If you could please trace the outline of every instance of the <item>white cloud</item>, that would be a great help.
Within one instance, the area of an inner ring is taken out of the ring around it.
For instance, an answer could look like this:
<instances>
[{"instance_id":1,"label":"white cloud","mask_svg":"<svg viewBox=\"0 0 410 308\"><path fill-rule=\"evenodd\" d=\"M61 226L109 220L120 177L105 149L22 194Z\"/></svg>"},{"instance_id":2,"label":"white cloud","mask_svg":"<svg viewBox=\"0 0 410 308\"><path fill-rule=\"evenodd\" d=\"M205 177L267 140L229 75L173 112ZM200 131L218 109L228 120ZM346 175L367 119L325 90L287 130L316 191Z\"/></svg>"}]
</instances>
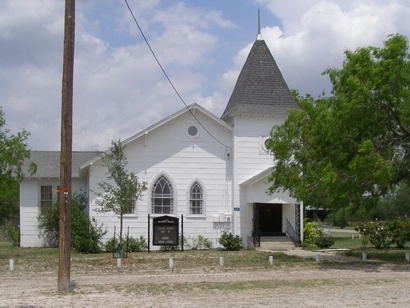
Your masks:
<instances>
[{"instance_id":1,"label":"white cloud","mask_svg":"<svg viewBox=\"0 0 410 308\"><path fill-rule=\"evenodd\" d=\"M126 138L137 131L182 108L182 104L162 73L144 41L138 38L137 43L115 48L100 39L89 34L83 34L77 43L76 59L76 101L80 103L76 106L74 125L74 142L78 148L105 148L111 139ZM182 3L165 10L155 13L147 28L151 31L156 31L157 35L150 40L150 44L173 83L188 104L203 101L200 92L204 76L200 70L201 66L206 65L208 53L216 47L217 38L204 30L209 28L212 23L225 27L231 27L230 22L221 22L220 14L187 8ZM159 29L156 25L162 25Z\"/></svg>"},{"instance_id":2,"label":"white cloud","mask_svg":"<svg viewBox=\"0 0 410 308\"><path fill-rule=\"evenodd\" d=\"M343 52L347 49L353 50L357 48L372 45L380 46L390 33L401 33L410 37L410 3L406 1L346 1L340 0L328 1L312 0L300 1L258 0L257 2L266 6L274 14L280 18L284 28L272 27L265 27L262 31L264 37L290 87L298 89L303 93L320 94L323 89L330 90L330 84L326 76L320 77L321 73L328 67L341 67L344 57Z\"/></svg>"}]
</instances>

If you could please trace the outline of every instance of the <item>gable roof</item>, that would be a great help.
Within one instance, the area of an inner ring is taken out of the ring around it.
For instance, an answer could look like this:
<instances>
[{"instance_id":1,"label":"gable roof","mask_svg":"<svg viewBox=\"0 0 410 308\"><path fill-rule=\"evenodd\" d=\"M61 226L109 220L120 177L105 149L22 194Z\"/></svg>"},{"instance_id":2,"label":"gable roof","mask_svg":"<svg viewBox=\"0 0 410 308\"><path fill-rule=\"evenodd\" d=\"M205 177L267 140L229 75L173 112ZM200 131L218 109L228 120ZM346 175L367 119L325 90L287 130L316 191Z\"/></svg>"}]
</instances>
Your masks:
<instances>
[{"instance_id":1,"label":"gable roof","mask_svg":"<svg viewBox=\"0 0 410 308\"><path fill-rule=\"evenodd\" d=\"M23 166L23 171L27 178L31 177L36 178L60 178L60 151L31 151L30 159L25 159ZM72 151L72 178L80 178L80 166L84 163L92 158L97 156L99 152L89 151ZM29 177L29 166L31 162L36 163L37 167L37 172L33 175Z\"/></svg>"},{"instance_id":2,"label":"gable roof","mask_svg":"<svg viewBox=\"0 0 410 308\"><path fill-rule=\"evenodd\" d=\"M265 170L261 172L247 180L239 184L245 186L250 186L261 181L262 180L266 179L272 174L273 168L274 167L270 167Z\"/></svg>"},{"instance_id":3,"label":"gable roof","mask_svg":"<svg viewBox=\"0 0 410 308\"><path fill-rule=\"evenodd\" d=\"M201 106L196 103L194 103L184 108L165 118L134 135L123 141L125 142L122 143L126 144L136 139L157 128L174 119L187 112L191 112L195 115L196 110L198 110L229 130L232 131L232 128L223 121L213 114Z\"/></svg>"},{"instance_id":4,"label":"gable roof","mask_svg":"<svg viewBox=\"0 0 410 308\"><path fill-rule=\"evenodd\" d=\"M229 124L234 116L287 116L290 109L298 108L282 75L274 59L261 35L258 35L257 39L254 43L246 61L237 80L236 84L227 106L221 118Z\"/></svg>"},{"instance_id":5,"label":"gable roof","mask_svg":"<svg viewBox=\"0 0 410 308\"><path fill-rule=\"evenodd\" d=\"M131 142L139 138L144 136L150 132L169 122L174 119L187 112L192 112L195 116L196 110L201 112L216 122L230 131L232 131L232 127L210 112L201 106L196 103L194 103L176 112L143 130L137 133L123 141L122 142L123 145L129 144ZM99 155L86 162L80 166L80 169L86 168L88 166L99 160L103 156Z\"/></svg>"}]
</instances>

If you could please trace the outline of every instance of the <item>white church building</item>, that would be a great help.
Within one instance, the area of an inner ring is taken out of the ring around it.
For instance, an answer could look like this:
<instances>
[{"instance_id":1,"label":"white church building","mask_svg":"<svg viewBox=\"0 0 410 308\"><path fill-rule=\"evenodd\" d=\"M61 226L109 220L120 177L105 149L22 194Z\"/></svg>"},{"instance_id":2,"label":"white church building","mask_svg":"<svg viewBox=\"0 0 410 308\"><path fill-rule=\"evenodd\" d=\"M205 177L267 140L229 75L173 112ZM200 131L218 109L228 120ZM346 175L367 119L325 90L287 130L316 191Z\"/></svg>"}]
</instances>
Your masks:
<instances>
[{"instance_id":1,"label":"white church building","mask_svg":"<svg viewBox=\"0 0 410 308\"><path fill-rule=\"evenodd\" d=\"M131 213L124 215L124 230L129 230L129 235L137 239L141 235L148 239L148 221L163 215L183 217L184 238L201 235L212 241L214 247L219 247L218 240L223 230L241 236L245 247L250 248L258 245L263 236L288 236L297 245L302 239L303 210L301 204L285 193L268 194L269 179L274 163L274 158L266 148L265 143L273 126L283 123L289 111L297 106L276 63L265 42L259 34L246 60L225 110L220 118L195 103L188 106L123 141L128 162L127 169L137 175L140 180L148 183L148 187ZM37 230L37 218L42 206L47 206L56 200L57 196L52 192L58 188L59 180L60 152L32 151L30 161L34 161L38 167L37 173L24 179L20 186L20 219L21 247L45 245ZM112 212L104 213L95 211L98 207L95 202L99 182L106 181L106 170L102 165L101 157L95 152L73 152L72 192L85 191L89 198L88 214L109 230L103 243L113 236L114 226L119 228L120 218Z\"/></svg>"}]
</instances>

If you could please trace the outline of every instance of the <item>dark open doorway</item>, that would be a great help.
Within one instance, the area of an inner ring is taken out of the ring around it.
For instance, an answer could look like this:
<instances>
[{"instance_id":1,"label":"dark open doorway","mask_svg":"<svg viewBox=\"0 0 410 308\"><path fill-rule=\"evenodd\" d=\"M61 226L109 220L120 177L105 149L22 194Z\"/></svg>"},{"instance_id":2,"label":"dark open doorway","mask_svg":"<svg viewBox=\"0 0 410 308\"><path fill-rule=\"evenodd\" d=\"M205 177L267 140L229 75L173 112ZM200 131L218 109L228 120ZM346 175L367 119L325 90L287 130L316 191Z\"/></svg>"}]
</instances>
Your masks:
<instances>
[{"instance_id":1,"label":"dark open doorway","mask_svg":"<svg viewBox=\"0 0 410 308\"><path fill-rule=\"evenodd\" d=\"M261 236L281 236L285 234L282 231L282 204L254 203L254 231Z\"/></svg>"}]
</instances>

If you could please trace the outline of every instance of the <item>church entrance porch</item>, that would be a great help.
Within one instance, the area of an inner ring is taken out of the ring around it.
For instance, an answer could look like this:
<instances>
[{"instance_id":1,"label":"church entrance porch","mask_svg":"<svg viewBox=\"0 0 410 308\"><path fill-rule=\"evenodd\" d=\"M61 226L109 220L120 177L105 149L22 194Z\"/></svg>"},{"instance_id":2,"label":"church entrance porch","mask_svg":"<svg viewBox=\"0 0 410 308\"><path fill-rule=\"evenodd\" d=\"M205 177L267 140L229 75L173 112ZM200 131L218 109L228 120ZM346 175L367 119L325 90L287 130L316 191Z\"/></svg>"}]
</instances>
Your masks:
<instances>
[{"instance_id":1,"label":"church entrance porch","mask_svg":"<svg viewBox=\"0 0 410 308\"><path fill-rule=\"evenodd\" d=\"M254 219L254 232L262 236L284 236L285 234L282 230L282 223L283 217L282 212L282 204L258 203L254 203L253 215Z\"/></svg>"}]
</instances>

